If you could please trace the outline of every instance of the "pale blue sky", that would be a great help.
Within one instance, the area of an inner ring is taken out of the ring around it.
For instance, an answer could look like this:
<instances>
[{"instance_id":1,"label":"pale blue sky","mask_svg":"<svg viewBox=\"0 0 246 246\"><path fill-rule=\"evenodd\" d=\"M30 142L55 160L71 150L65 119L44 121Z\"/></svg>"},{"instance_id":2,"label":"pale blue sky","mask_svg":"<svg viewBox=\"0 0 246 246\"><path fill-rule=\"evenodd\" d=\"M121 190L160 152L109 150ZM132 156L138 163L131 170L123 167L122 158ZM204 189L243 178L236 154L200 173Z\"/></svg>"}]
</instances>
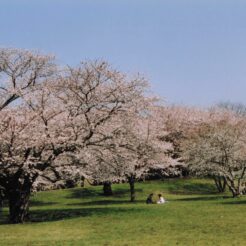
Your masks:
<instances>
[{"instance_id":1,"label":"pale blue sky","mask_svg":"<svg viewBox=\"0 0 246 246\"><path fill-rule=\"evenodd\" d=\"M169 103L179 103L202 106L210 105L217 102L227 100L246 103L246 0L149 0L0 0L0 47L15 47L31 49L38 49L45 53L51 53L56 55L59 62L64 64L77 65L81 59L103 59L108 61L117 68L125 72L134 73L139 72L143 74L150 80L153 91L166 99Z\"/></svg>"}]
</instances>

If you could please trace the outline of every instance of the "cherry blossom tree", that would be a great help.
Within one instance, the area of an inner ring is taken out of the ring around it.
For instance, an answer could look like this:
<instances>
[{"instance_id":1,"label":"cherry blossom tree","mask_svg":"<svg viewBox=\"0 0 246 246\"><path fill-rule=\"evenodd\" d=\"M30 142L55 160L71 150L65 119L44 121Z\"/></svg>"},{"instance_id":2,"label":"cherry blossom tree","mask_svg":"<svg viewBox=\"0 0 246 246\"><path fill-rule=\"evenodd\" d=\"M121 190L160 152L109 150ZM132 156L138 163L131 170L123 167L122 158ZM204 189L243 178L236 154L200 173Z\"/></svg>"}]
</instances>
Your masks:
<instances>
[{"instance_id":1,"label":"cherry blossom tree","mask_svg":"<svg viewBox=\"0 0 246 246\"><path fill-rule=\"evenodd\" d=\"M86 148L82 148L80 159L83 160L83 154L85 158L93 157L85 162L91 167L86 170L93 170L89 175L95 180L99 182L103 182L109 187L111 182L117 180L122 180L122 175L115 174L118 172L108 172L108 163L114 163L114 166L117 170L117 161L119 157L119 153L112 151L115 143L115 136L119 133L119 129L123 127L122 120L127 118L129 121L133 120L140 108L144 108L147 100L144 94L147 84L143 78L139 77L134 78L126 83L128 79L123 75L116 71L110 70L108 64L104 63L96 63L92 65L85 63L84 66L74 69L70 69L62 87L67 89L61 99L66 105L71 115L75 115L76 120L79 120L79 127L74 120L72 124L78 138L79 142L83 143ZM67 98L73 98L68 104ZM79 129L82 125L85 129ZM111 178L106 177L110 173ZM68 84L67 80L73 82ZM100 178L97 174L100 173ZM93 96L97 94L97 97ZM84 138L82 134L85 134Z\"/></svg>"},{"instance_id":2,"label":"cherry blossom tree","mask_svg":"<svg viewBox=\"0 0 246 246\"><path fill-rule=\"evenodd\" d=\"M227 111L222 110L213 112L208 120L197 126L183 144L183 148L186 158L186 160L189 164L191 170L198 175L207 176L222 177L225 181L231 192L234 197L239 196L245 188L246 170L246 147L245 143L246 137L245 118L239 116Z\"/></svg>"},{"instance_id":3,"label":"cherry blossom tree","mask_svg":"<svg viewBox=\"0 0 246 246\"><path fill-rule=\"evenodd\" d=\"M125 122L123 130L121 133L121 145L121 154L125 160L124 165L123 172L130 186L131 201L135 201L135 188L134 186L137 179L143 178L146 176L150 168L172 166L177 164L175 160L169 156L169 154L173 147L172 144L162 140L163 136L167 133L162 131L161 132L162 126L160 119L159 110L153 109L145 115L141 114L132 121Z\"/></svg>"},{"instance_id":4,"label":"cherry blossom tree","mask_svg":"<svg viewBox=\"0 0 246 246\"><path fill-rule=\"evenodd\" d=\"M9 184L13 181L11 180L6 181L6 177L8 177L9 172L14 171L13 165L12 152L13 148L12 144L16 137L15 133L27 125L23 117L25 117L32 121L33 117L32 116L28 117L25 110L23 112L21 107L14 109L10 109L22 103L25 96L32 92L35 88L36 85L41 84L46 80L54 75L56 70L56 67L51 56L44 56L36 52L11 48L0 48L0 107L1 129L1 142L0 181L1 197L7 193L6 186L6 182ZM20 118L19 120L15 117L18 112Z\"/></svg>"},{"instance_id":5,"label":"cherry blossom tree","mask_svg":"<svg viewBox=\"0 0 246 246\"><path fill-rule=\"evenodd\" d=\"M160 134L162 125L159 119L160 113L157 107L154 107L152 100L144 101L138 109L118 117L118 122L113 124L118 126L113 138L106 142L104 151L98 149L94 149L93 159L88 162L92 164L88 166L90 172L90 176L95 179L107 183L124 181L129 183L130 187L130 201L135 201L135 181L145 177L149 169L157 166L166 167L170 165L174 165L177 163L167 155L173 145L162 140ZM95 171L95 167L99 168Z\"/></svg>"},{"instance_id":6,"label":"cherry blossom tree","mask_svg":"<svg viewBox=\"0 0 246 246\"><path fill-rule=\"evenodd\" d=\"M214 110L209 109L201 109L193 107L181 106L177 106L166 106L162 108L162 120L164 129L167 133L162 139L173 144L173 149L170 154L176 161L182 165L180 167L177 163L176 167L182 168L185 172L190 172L190 174L198 174L197 172L193 172L185 158L184 151L182 148L182 143L188 139L194 133L194 129L198 128L205 122L208 124L212 123L215 116L219 118L224 116L223 110L216 110L216 113L213 111L219 107L217 105ZM206 174L201 172L200 174L203 176L208 176L213 179L217 188L219 192L224 192L226 187L226 183L225 178L214 173ZM166 174L165 169L162 173ZM228 111L224 106L225 111ZM223 106L219 106L220 109ZM174 166L174 171L176 170Z\"/></svg>"},{"instance_id":7,"label":"cherry blossom tree","mask_svg":"<svg viewBox=\"0 0 246 246\"><path fill-rule=\"evenodd\" d=\"M85 162L91 154L90 149L95 146L100 150L104 151L104 146L110 139L114 139L119 127L115 122L115 118L119 115L123 115L135 110L134 106L140 98L144 98L144 93L147 81L140 77L130 78L113 69L106 62L98 62L82 63L79 67L66 69L60 72L53 73L55 65L49 64L50 58L40 55L36 58L42 61L35 72L34 65L28 66L29 60L24 57L30 55L32 61L35 54L20 50L8 51L3 51L2 60L7 64L13 64L12 59L19 64L16 69L5 70L9 67L3 64L1 69L4 75L1 84L2 93L5 93L1 104L0 119L0 184L9 202L10 222L15 223L23 222L27 216L30 194L41 178L46 181L54 183L65 179L68 175L72 177L83 176L85 167L89 162ZM18 54L17 58L13 58L14 51ZM17 99L22 99L16 103L12 103Z\"/></svg>"}]
</instances>

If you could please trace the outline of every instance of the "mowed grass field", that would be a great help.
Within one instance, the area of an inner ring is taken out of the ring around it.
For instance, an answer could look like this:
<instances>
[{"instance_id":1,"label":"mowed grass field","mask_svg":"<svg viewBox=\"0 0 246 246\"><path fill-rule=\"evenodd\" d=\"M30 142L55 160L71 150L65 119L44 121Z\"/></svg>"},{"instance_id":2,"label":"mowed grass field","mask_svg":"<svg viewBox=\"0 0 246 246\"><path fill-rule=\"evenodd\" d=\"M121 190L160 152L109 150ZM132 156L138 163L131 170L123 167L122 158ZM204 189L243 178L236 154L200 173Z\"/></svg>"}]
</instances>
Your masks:
<instances>
[{"instance_id":1,"label":"mowed grass field","mask_svg":"<svg viewBox=\"0 0 246 246\"><path fill-rule=\"evenodd\" d=\"M11 225L6 223L7 208L4 208L4 213L0 221L0 245L86 245L90 246L97 245L123 245L219 245L246 245L246 197L234 199L229 197L230 193L217 194L212 181L195 179L180 179L174 180L143 182L136 184L137 196L137 201L133 203L128 202L129 198L128 184L112 185L115 195L111 197L103 197L101 186L42 192L33 195L30 209L32 221L21 225ZM162 193L169 202L162 205L145 205L145 199L150 192Z\"/></svg>"}]
</instances>

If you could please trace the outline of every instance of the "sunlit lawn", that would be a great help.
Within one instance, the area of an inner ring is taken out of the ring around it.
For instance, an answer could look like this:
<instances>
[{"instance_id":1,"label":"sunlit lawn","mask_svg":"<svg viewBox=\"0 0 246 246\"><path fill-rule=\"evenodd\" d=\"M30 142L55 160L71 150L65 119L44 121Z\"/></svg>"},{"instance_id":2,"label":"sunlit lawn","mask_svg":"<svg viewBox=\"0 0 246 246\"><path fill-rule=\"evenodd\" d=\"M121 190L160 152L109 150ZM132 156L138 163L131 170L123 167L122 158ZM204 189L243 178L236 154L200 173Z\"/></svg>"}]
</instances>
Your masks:
<instances>
[{"instance_id":1,"label":"sunlit lawn","mask_svg":"<svg viewBox=\"0 0 246 246\"><path fill-rule=\"evenodd\" d=\"M178 180L145 182L136 184L137 194L137 203L129 203L128 184L113 185L115 196L109 198L101 195L102 186L44 192L40 192L32 197L31 216L32 222L20 225L10 225L6 223L7 208L4 209L4 215L1 219L0 232L0 245L106 245L206 245L246 245L246 197L237 199L229 198L229 193L218 195L211 180L182 179ZM145 199L150 192L161 193L170 201L163 205L145 205Z\"/></svg>"}]
</instances>

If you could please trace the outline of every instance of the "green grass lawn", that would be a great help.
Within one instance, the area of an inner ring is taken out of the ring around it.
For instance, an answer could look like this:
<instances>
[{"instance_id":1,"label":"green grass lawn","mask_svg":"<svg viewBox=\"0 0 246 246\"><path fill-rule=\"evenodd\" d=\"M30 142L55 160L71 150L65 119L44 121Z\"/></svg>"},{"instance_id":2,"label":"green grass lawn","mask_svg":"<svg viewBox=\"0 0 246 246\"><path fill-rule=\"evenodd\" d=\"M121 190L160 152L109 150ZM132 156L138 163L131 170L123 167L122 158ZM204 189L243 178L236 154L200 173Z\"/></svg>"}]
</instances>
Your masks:
<instances>
[{"instance_id":1,"label":"green grass lawn","mask_svg":"<svg viewBox=\"0 0 246 246\"><path fill-rule=\"evenodd\" d=\"M157 245L246 245L246 197L232 199L229 193L218 195L211 181L207 180L185 179L136 183L137 203L129 203L128 184L113 185L115 195L109 198L102 196L102 186L43 192L37 193L32 197L31 212L32 222L20 225L10 225L6 223L7 211L6 207L0 223L0 245L87 245ZM169 202L162 205L145 205L145 199L150 192L162 193Z\"/></svg>"}]
</instances>

